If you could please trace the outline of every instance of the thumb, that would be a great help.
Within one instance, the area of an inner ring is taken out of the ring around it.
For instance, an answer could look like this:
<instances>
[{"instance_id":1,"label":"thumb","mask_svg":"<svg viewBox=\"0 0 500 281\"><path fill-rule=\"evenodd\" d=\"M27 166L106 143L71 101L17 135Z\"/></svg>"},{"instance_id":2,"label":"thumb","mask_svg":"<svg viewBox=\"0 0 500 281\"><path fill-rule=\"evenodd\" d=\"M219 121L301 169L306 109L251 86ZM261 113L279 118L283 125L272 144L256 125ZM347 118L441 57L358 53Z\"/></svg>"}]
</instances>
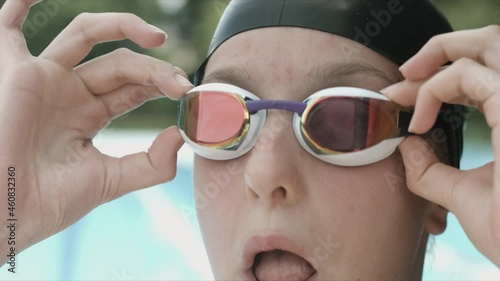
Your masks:
<instances>
[{"instance_id":1,"label":"thumb","mask_svg":"<svg viewBox=\"0 0 500 281\"><path fill-rule=\"evenodd\" d=\"M159 134L147 152L142 152L125 156L121 158L108 158L106 163L107 177L103 194L102 202L106 202L117 198L130 192L149 187L162 183L173 180L175 177L177 169L177 153L184 143L177 127L173 126Z\"/></svg>"},{"instance_id":2,"label":"thumb","mask_svg":"<svg viewBox=\"0 0 500 281\"><path fill-rule=\"evenodd\" d=\"M460 170L444 164L440 162L429 143L417 136L412 136L407 138L400 144L399 149L402 155L405 167L406 175L406 182L410 191L419 196L427 200L435 203L451 211L452 199L453 190L459 178Z\"/></svg>"}]
</instances>

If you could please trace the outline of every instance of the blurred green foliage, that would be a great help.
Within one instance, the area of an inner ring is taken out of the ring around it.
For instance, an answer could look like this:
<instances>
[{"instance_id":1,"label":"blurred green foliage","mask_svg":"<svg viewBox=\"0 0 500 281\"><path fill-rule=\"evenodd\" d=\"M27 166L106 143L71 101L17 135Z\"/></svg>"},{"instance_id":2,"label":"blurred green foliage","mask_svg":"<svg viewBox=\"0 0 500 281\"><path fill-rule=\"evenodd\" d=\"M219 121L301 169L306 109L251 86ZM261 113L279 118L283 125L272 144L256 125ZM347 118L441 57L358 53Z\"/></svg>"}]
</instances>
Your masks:
<instances>
[{"instance_id":1,"label":"blurred green foliage","mask_svg":"<svg viewBox=\"0 0 500 281\"><path fill-rule=\"evenodd\" d=\"M494 24L500 24L500 1L494 0L435 0L433 1L436 5L449 20L455 30L459 30L479 28Z\"/></svg>"},{"instance_id":2,"label":"blurred green foliage","mask_svg":"<svg viewBox=\"0 0 500 281\"><path fill-rule=\"evenodd\" d=\"M169 36L166 43L158 48L145 50L128 40L104 43L96 46L82 63L110 52L118 48L128 48L139 53L143 53L168 62L183 69L190 75L194 72L206 54L216 23L228 1L220 0L213 1L205 0L51 0L45 0L32 8L23 28L28 46L33 55L39 55L62 30L80 13L125 12L136 14L143 19L167 32ZM165 98L149 102L137 109L113 121L110 126L114 128L124 127L131 128L165 128L175 123L177 107L177 103ZM1 6L6 0L0 0Z\"/></svg>"},{"instance_id":3,"label":"blurred green foliage","mask_svg":"<svg viewBox=\"0 0 500 281\"><path fill-rule=\"evenodd\" d=\"M494 0L434 0L435 4L449 20L455 30L460 30L480 28L495 24L500 26L500 1ZM476 109L472 109L468 117L466 127L465 138L466 142L472 142L478 144L489 145L491 138L491 132L487 125L483 114Z\"/></svg>"},{"instance_id":4,"label":"blurred green foliage","mask_svg":"<svg viewBox=\"0 0 500 281\"><path fill-rule=\"evenodd\" d=\"M134 13L150 23L159 27L166 31L170 37L162 47L149 50L144 50L127 40L119 42L109 42L96 46L84 61L100 56L120 47L126 47L140 53L144 53L169 62L183 69L191 75L204 58L218 20L229 0L46 0L34 7L31 11L24 28L30 50L34 55L38 55L58 34L67 25L79 14L83 12L125 12ZM500 24L500 1L492 0L435 0L434 2L449 19L455 29L459 30L482 27L493 24ZM142 128L165 128L175 123L176 108L177 104L167 99L162 99L148 103L128 114L114 120L110 126L117 127ZM470 119L480 127L484 126L484 121L479 113L473 112Z\"/></svg>"}]
</instances>

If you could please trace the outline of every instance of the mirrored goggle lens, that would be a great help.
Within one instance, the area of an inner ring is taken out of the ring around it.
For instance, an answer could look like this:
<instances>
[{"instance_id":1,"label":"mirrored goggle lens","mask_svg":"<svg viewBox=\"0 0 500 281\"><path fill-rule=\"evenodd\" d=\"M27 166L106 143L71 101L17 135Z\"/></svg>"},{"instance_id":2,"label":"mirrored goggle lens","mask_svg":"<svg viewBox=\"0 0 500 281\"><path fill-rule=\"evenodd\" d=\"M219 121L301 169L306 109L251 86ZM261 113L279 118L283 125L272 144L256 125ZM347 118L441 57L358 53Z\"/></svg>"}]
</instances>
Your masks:
<instances>
[{"instance_id":1,"label":"mirrored goggle lens","mask_svg":"<svg viewBox=\"0 0 500 281\"><path fill-rule=\"evenodd\" d=\"M224 146L238 138L244 128L247 118L246 109L240 99L234 94L222 92L210 91L203 91L188 94L184 99L181 105L183 111L182 113L183 119L180 125L184 132L192 141L202 145L215 147L216 146Z\"/></svg>"},{"instance_id":2,"label":"mirrored goggle lens","mask_svg":"<svg viewBox=\"0 0 500 281\"><path fill-rule=\"evenodd\" d=\"M393 103L376 99L348 97L326 97L313 102L310 109L302 118L303 126L307 140L313 150L318 153L355 152L372 146L379 143L385 139L392 138L397 136L397 122L398 110Z\"/></svg>"}]
</instances>

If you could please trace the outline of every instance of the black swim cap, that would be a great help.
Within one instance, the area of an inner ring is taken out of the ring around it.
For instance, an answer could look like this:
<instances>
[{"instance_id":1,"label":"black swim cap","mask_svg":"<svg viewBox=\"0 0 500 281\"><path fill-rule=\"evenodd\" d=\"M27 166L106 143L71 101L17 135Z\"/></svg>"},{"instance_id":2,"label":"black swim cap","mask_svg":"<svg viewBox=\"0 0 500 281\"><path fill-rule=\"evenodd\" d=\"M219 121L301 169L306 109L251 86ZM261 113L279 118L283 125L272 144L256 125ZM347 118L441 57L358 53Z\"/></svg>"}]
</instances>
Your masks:
<instances>
[{"instance_id":1,"label":"black swim cap","mask_svg":"<svg viewBox=\"0 0 500 281\"><path fill-rule=\"evenodd\" d=\"M194 84L199 85L203 79L206 65L214 51L229 38L246 31L260 28L285 26L307 28L332 33L358 42L390 59L400 66L420 50L429 39L435 35L452 31L450 24L429 0L232 0L221 18L210 46L207 58L195 73ZM462 152L463 142L463 127L465 111L464 107L460 106L444 104L435 126L444 130L447 138L449 160L452 165L458 168Z\"/></svg>"}]
</instances>

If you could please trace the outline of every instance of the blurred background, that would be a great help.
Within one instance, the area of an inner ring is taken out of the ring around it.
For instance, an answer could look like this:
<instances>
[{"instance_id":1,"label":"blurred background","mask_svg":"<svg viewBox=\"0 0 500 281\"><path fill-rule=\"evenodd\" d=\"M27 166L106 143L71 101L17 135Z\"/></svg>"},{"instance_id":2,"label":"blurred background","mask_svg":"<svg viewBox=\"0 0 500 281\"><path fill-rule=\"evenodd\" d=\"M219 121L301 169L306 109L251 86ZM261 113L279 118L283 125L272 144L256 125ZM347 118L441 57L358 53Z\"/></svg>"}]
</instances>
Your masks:
<instances>
[{"instance_id":1,"label":"blurred background","mask_svg":"<svg viewBox=\"0 0 500 281\"><path fill-rule=\"evenodd\" d=\"M128 195L120 199L102 206L68 229L19 254L16 274L7 273L7 267L0 268L0 280L211 280L212 276L197 224L192 195L192 153L184 147L181 151L178 175L173 182ZM192 74L204 58L217 22L227 4L228 0L46 0L33 8L23 29L30 49L34 55L38 55L77 14L84 12L130 12L165 30L169 35L166 45L156 49L143 50L130 41L110 42L95 47L86 60L105 54L117 48L124 47L167 61ZM449 214L449 227L444 234L436 237L430 244L425 266L424 280L500 280L500 271L476 251L463 232L454 216ZM158 133L165 128L175 124L176 103L165 99L147 103L141 107L113 121L95 140L96 146L104 153L119 156L147 149ZM435 2L457 30L482 27L492 24L500 24L500 1L490 0L436 0ZM490 133L481 114L472 110L467 121L465 150L462 165L462 169L472 169L493 160L490 141Z\"/></svg>"}]
</instances>

